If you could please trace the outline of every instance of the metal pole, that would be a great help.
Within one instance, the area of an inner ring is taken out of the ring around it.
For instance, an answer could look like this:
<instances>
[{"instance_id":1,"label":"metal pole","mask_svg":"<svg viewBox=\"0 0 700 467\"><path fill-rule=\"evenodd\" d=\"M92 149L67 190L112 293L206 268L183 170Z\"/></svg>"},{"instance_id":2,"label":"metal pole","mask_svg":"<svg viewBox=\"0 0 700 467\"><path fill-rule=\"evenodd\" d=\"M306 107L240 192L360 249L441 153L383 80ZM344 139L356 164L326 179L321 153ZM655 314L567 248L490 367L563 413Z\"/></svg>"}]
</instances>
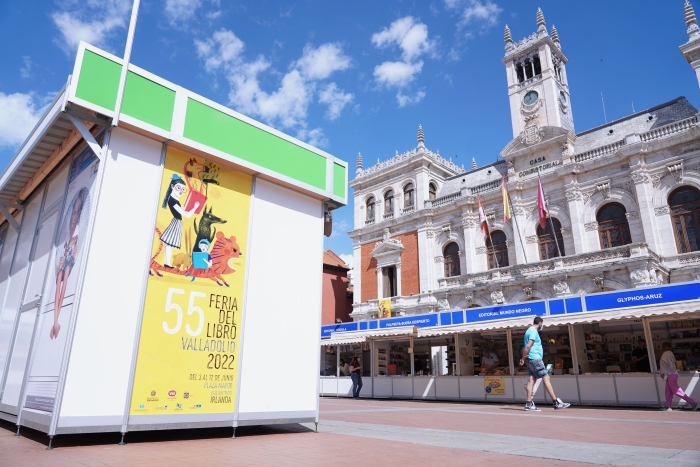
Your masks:
<instances>
[{"instance_id":1,"label":"metal pole","mask_svg":"<svg viewBox=\"0 0 700 467\"><path fill-rule=\"evenodd\" d=\"M123 64L121 72L113 121L113 126L118 126L121 110L124 91L130 59L138 14L140 4L140 0L133 0L132 10L128 32L124 55Z\"/></svg>"},{"instance_id":2,"label":"metal pole","mask_svg":"<svg viewBox=\"0 0 700 467\"><path fill-rule=\"evenodd\" d=\"M552 229L552 233L556 247L557 247L558 257L560 258L562 257L558 242L558 241L555 229L551 218L550 211L548 204L547 198L545 195L544 199L545 203L545 208L547 212L547 216L549 220L551 229ZM540 175L538 170L538 179L541 186L541 180Z\"/></svg>"},{"instance_id":3,"label":"metal pole","mask_svg":"<svg viewBox=\"0 0 700 467\"><path fill-rule=\"evenodd\" d=\"M514 224L518 233L518 237L519 237L524 256L525 261L526 265L528 262L521 231L520 232L519 226L517 220L517 216L513 212L511 207L511 214L514 220ZM512 199L509 192L507 187L507 183L504 178L505 186L509 201L509 205L512 206Z\"/></svg>"}]
</instances>

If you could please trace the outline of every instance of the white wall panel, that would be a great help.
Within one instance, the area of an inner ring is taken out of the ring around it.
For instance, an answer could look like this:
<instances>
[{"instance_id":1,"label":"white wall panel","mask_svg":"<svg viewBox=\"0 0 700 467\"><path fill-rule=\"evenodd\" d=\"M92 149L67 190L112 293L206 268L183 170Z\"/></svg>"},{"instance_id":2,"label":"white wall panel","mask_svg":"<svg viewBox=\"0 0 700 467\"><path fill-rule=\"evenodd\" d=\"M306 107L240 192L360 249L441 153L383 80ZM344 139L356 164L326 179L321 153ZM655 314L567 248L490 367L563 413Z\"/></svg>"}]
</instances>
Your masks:
<instances>
[{"instance_id":1,"label":"white wall panel","mask_svg":"<svg viewBox=\"0 0 700 467\"><path fill-rule=\"evenodd\" d=\"M79 306L60 416L122 416L125 408L136 330L153 234L152 218L157 200L162 170L160 164L162 144L125 130L116 129L112 132L85 275L81 300Z\"/></svg>"},{"instance_id":2,"label":"white wall panel","mask_svg":"<svg viewBox=\"0 0 700 467\"><path fill-rule=\"evenodd\" d=\"M318 392L317 385L319 376L317 366L320 341L318 329L320 323L323 240L322 202L259 179L256 183L247 288L247 305L245 311L242 348L240 401L239 410L242 419L248 414L270 413L272 417L283 417L283 412L316 411Z\"/></svg>"}]
</instances>

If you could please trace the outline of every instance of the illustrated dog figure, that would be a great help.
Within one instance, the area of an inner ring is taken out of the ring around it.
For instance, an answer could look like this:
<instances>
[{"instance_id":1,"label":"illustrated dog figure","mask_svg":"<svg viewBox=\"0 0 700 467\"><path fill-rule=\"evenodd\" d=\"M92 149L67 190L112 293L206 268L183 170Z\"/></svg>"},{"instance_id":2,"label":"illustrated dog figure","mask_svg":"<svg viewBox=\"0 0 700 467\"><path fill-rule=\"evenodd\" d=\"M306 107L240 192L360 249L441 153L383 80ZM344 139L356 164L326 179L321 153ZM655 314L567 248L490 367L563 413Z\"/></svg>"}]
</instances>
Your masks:
<instances>
[{"instance_id":1,"label":"illustrated dog figure","mask_svg":"<svg viewBox=\"0 0 700 467\"><path fill-rule=\"evenodd\" d=\"M194 245L193 252L200 252L199 244L202 239L205 239L213 245L216 234L216 228L211 226L214 224L225 224L227 221L218 217L212 213L212 207L208 211L205 205L198 225L196 217L194 220L194 230L197 236Z\"/></svg>"}]
</instances>

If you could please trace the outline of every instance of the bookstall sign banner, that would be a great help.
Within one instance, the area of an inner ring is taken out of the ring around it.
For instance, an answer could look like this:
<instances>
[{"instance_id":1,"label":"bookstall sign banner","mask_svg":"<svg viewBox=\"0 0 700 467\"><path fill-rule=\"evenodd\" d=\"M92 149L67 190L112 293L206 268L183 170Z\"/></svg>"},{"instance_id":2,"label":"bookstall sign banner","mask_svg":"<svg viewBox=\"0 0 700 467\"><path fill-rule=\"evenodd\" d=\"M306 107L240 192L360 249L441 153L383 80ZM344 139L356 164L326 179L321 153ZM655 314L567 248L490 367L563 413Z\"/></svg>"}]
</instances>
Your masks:
<instances>
[{"instance_id":1,"label":"bookstall sign banner","mask_svg":"<svg viewBox=\"0 0 700 467\"><path fill-rule=\"evenodd\" d=\"M534 315L544 316L546 312L545 302L526 302L520 304L481 308L467 309L467 323L512 318Z\"/></svg>"},{"instance_id":2,"label":"bookstall sign banner","mask_svg":"<svg viewBox=\"0 0 700 467\"><path fill-rule=\"evenodd\" d=\"M130 411L131 415L151 415L209 413L230 413L234 412L238 367L238 352L245 277L246 273L244 257L247 253L250 204L252 177L169 147L166 154L153 242Z\"/></svg>"},{"instance_id":3,"label":"bookstall sign banner","mask_svg":"<svg viewBox=\"0 0 700 467\"><path fill-rule=\"evenodd\" d=\"M586 308L588 312L619 309L634 307L685 301L700 299L700 283L689 283L670 286L640 289L627 291L595 295L585 296Z\"/></svg>"},{"instance_id":4,"label":"bookstall sign banner","mask_svg":"<svg viewBox=\"0 0 700 467\"><path fill-rule=\"evenodd\" d=\"M358 322L353 322L351 323L345 323L334 325L330 325L322 326L321 331L321 337L326 338L331 337L331 333L341 332L358 331Z\"/></svg>"},{"instance_id":5,"label":"bookstall sign banner","mask_svg":"<svg viewBox=\"0 0 700 467\"><path fill-rule=\"evenodd\" d=\"M484 388L485 394L490 395L505 395L505 387L504 378L500 377L484 377Z\"/></svg>"},{"instance_id":6,"label":"bookstall sign banner","mask_svg":"<svg viewBox=\"0 0 700 467\"><path fill-rule=\"evenodd\" d=\"M397 318L385 319L379 321L379 327L382 328L405 327L409 326L414 327L419 327L438 326L438 313L433 313L430 314Z\"/></svg>"}]
</instances>

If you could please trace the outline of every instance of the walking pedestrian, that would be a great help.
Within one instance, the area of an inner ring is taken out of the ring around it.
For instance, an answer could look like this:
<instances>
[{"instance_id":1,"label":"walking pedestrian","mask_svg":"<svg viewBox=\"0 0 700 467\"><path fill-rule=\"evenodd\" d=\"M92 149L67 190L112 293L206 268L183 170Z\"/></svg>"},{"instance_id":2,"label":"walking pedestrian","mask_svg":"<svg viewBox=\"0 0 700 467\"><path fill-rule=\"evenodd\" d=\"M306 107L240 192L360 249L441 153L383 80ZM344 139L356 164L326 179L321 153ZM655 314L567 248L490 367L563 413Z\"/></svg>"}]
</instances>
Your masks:
<instances>
[{"instance_id":1,"label":"walking pedestrian","mask_svg":"<svg viewBox=\"0 0 700 467\"><path fill-rule=\"evenodd\" d=\"M672 351L672 347L670 342L664 342L663 345L664 352L660 360L660 365L661 377L666 380L665 392L666 398L665 405L662 411L674 411L671 407L674 394L691 404L692 410L697 410L700 405L687 395L678 385L678 371L675 357Z\"/></svg>"},{"instance_id":2,"label":"walking pedestrian","mask_svg":"<svg viewBox=\"0 0 700 467\"><path fill-rule=\"evenodd\" d=\"M543 349L539 333L543 327L543 319L537 315L533 320L533 325L529 327L525 334L524 339L525 346L523 349L522 357L519 362L521 366L526 364L527 366L529 377L527 388L527 400L525 407L525 411L539 411L532 399L533 387L538 379L542 379L546 390L553 402L554 409L563 409L568 408L571 404L562 402L554 393L547 370L542 360L543 356Z\"/></svg>"},{"instance_id":3,"label":"walking pedestrian","mask_svg":"<svg viewBox=\"0 0 700 467\"><path fill-rule=\"evenodd\" d=\"M359 395L363 385L361 375L362 370L361 367L360 360L358 357L354 357L350 365L351 378L353 385L353 399L359 399Z\"/></svg>"}]
</instances>

